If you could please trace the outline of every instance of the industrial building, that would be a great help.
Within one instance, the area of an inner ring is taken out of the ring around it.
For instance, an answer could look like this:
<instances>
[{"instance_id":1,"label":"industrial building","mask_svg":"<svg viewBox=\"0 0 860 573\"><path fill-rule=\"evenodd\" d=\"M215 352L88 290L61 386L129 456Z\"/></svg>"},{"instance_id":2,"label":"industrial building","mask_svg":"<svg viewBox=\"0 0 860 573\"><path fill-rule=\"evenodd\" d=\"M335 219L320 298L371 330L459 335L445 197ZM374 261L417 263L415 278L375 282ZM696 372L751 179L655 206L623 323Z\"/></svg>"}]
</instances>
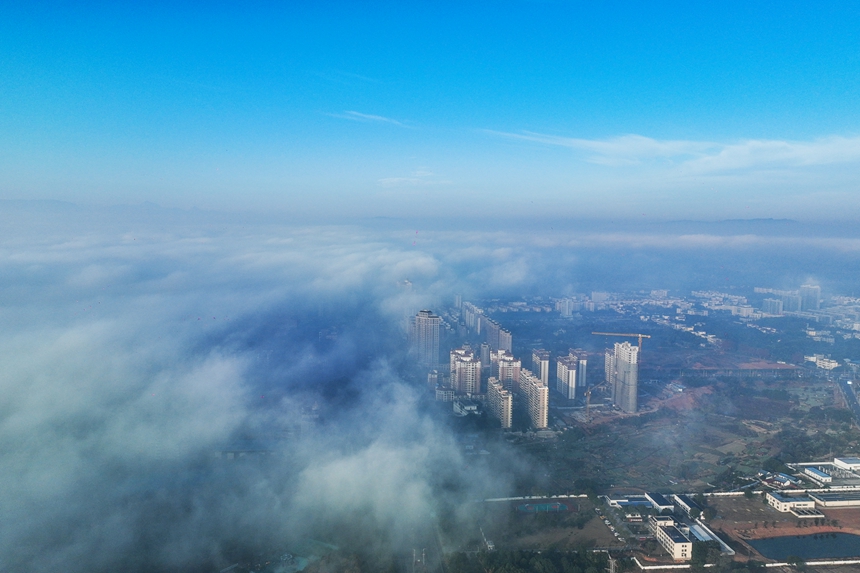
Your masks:
<instances>
[{"instance_id":1,"label":"industrial building","mask_svg":"<svg viewBox=\"0 0 860 573\"><path fill-rule=\"evenodd\" d=\"M850 471L856 471L860 470L860 458L856 457L844 457L840 458L834 458L833 463L836 466L842 469Z\"/></svg>"},{"instance_id":2,"label":"industrial building","mask_svg":"<svg viewBox=\"0 0 860 573\"><path fill-rule=\"evenodd\" d=\"M819 468L811 466L806 466L803 470L804 474L809 477L813 480L821 484L830 484L833 480L832 476L828 473Z\"/></svg>"},{"instance_id":3,"label":"industrial building","mask_svg":"<svg viewBox=\"0 0 860 573\"><path fill-rule=\"evenodd\" d=\"M850 492L829 492L825 493L817 492L812 492L808 494L816 503L823 507L827 508L856 507L860 506L860 492L854 491Z\"/></svg>"},{"instance_id":4,"label":"industrial building","mask_svg":"<svg viewBox=\"0 0 860 573\"><path fill-rule=\"evenodd\" d=\"M815 501L806 495L790 495L786 492L773 491L766 494L766 502L772 507L781 512L791 512L796 509L803 510L815 509Z\"/></svg>"}]
</instances>

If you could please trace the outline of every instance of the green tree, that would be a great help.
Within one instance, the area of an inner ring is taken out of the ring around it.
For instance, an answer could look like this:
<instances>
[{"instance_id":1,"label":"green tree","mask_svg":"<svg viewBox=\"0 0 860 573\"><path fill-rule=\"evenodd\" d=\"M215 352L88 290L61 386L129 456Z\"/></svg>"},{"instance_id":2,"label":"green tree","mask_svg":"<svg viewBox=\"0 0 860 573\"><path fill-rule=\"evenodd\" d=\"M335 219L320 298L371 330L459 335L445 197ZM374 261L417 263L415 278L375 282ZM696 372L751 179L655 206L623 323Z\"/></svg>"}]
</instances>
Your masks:
<instances>
[{"instance_id":1,"label":"green tree","mask_svg":"<svg viewBox=\"0 0 860 573\"><path fill-rule=\"evenodd\" d=\"M698 518L701 514L701 510L698 508L693 507L695 508L691 508L690 513L689 512L690 517L694 519Z\"/></svg>"}]
</instances>

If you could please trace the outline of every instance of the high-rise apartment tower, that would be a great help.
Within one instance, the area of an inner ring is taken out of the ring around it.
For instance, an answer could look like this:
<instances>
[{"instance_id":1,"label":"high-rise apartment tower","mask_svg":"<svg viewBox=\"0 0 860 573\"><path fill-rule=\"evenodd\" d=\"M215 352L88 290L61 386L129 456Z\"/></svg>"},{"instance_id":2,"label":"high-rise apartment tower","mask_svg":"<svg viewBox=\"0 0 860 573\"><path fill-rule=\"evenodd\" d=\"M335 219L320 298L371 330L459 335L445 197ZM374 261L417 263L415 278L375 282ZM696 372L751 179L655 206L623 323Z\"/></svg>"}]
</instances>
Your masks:
<instances>
[{"instance_id":1,"label":"high-rise apartment tower","mask_svg":"<svg viewBox=\"0 0 860 573\"><path fill-rule=\"evenodd\" d=\"M420 310L412 321L410 336L412 349L415 354L418 365L424 367L432 369L437 367L439 363L441 318L428 310Z\"/></svg>"},{"instance_id":2,"label":"high-rise apartment tower","mask_svg":"<svg viewBox=\"0 0 860 573\"><path fill-rule=\"evenodd\" d=\"M605 361L606 379L612 390L612 400L623 412L634 413L638 410L638 347L632 345L628 342L614 344L614 349L606 351Z\"/></svg>"}]
</instances>

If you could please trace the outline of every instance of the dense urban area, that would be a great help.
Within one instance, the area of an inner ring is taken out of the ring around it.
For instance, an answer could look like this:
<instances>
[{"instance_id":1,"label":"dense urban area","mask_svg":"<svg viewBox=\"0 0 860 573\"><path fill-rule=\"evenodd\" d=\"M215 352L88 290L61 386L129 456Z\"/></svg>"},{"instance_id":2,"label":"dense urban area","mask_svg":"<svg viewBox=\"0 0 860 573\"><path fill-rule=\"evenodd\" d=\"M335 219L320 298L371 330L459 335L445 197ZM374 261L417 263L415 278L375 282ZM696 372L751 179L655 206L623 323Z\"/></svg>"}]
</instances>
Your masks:
<instances>
[{"instance_id":1,"label":"dense urban area","mask_svg":"<svg viewBox=\"0 0 860 573\"><path fill-rule=\"evenodd\" d=\"M408 356L402 375L424 390L425 407L453 428L463 455L477 466L488 463L510 468L507 487L461 507L441 507L422 531L415 531L412 552L394 557L387 567L392 571L548 571L590 573L642 569L715 567L744 573L772 565L815 570L857 568L860 554L860 414L854 384L860 357L860 299L838 295L823 296L820 286L806 284L793 291L759 287L750 292L694 291L684 296L664 290L634 293L593 292L556 298L466 300L456 295L445 308L412 311L406 318ZM359 571L378 566L362 564L359 557L317 544L301 557L288 553L260 568L272 571ZM239 457L250 451L221 454Z\"/></svg>"}]
</instances>

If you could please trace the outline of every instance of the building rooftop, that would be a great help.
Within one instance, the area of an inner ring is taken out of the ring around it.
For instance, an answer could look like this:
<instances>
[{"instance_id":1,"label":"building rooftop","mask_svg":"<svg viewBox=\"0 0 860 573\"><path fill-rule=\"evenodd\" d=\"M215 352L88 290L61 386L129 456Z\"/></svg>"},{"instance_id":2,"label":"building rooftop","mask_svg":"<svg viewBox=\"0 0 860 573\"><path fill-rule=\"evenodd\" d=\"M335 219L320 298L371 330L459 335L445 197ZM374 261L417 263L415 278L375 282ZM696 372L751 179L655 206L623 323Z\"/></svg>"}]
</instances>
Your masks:
<instances>
[{"instance_id":1,"label":"building rooftop","mask_svg":"<svg viewBox=\"0 0 860 573\"><path fill-rule=\"evenodd\" d=\"M780 492L773 491L768 494L776 499L781 502L810 502L813 500L811 498L805 495L785 495Z\"/></svg>"},{"instance_id":2,"label":"building rooftop","mask_svg":"<svg viewBox=\"0 0 860 573\"><path fill-rule=\"evenodd\" d=\"M674 543L686 543L691 541L676 527L672 526L663 528L663 529Z\"/></svg>"},{"instance_id":3,"label":"building rooftop","mask_svg":"<svg viewBox=\"0 0 860 573\"><path fill-rule=\"evenodd\" d=\"M686 494L676 494L675 497L679 502L691 508L697 508L701 509L699 505Z\"/></svg>"},{"instance_id":4,"label":"building rooftop","mask_svg":"<svg viewBox=\"0 0 860 573\"><path fill-rule=\"evenodd\" d=\"M824 478L832 477L830 475L825 472L813 467L806 467L805 470L806 471L815 475L816 476Z\"/></svg>"},{"instance_id":5,"label":"building rooftop","mask_svg":"<svg viewBox=\"0 0 860 573\"><path fill-rule=\"evenodd\" d=\"M845 492L823 493L811 493L810 496L818 500L825 501L855 501L860 500L860 492Z\"/></svg>"},{"instance_id":6,"label":"building rooftop","mask_svg":"<svg viewBox=\"0 0 860 573\"><path fill-rule=\"evenodd\" d=\"M850 465L860 465L860 458L856 457L843 457L841 458L835 458L834 461L838 461L845 464Z\"/></svg>"},{"instance_id":7,"label":"building rooftop","mask_svg":"<svg viewBox=\"0 0 860 573\"><path fill-rule=\"evenodd\" d=\"M661 506L669 506L674 505L666 499L662 494L656 493L646 493L647 498L648 498L655 504Z\"/></svg>"}]
</instances>

